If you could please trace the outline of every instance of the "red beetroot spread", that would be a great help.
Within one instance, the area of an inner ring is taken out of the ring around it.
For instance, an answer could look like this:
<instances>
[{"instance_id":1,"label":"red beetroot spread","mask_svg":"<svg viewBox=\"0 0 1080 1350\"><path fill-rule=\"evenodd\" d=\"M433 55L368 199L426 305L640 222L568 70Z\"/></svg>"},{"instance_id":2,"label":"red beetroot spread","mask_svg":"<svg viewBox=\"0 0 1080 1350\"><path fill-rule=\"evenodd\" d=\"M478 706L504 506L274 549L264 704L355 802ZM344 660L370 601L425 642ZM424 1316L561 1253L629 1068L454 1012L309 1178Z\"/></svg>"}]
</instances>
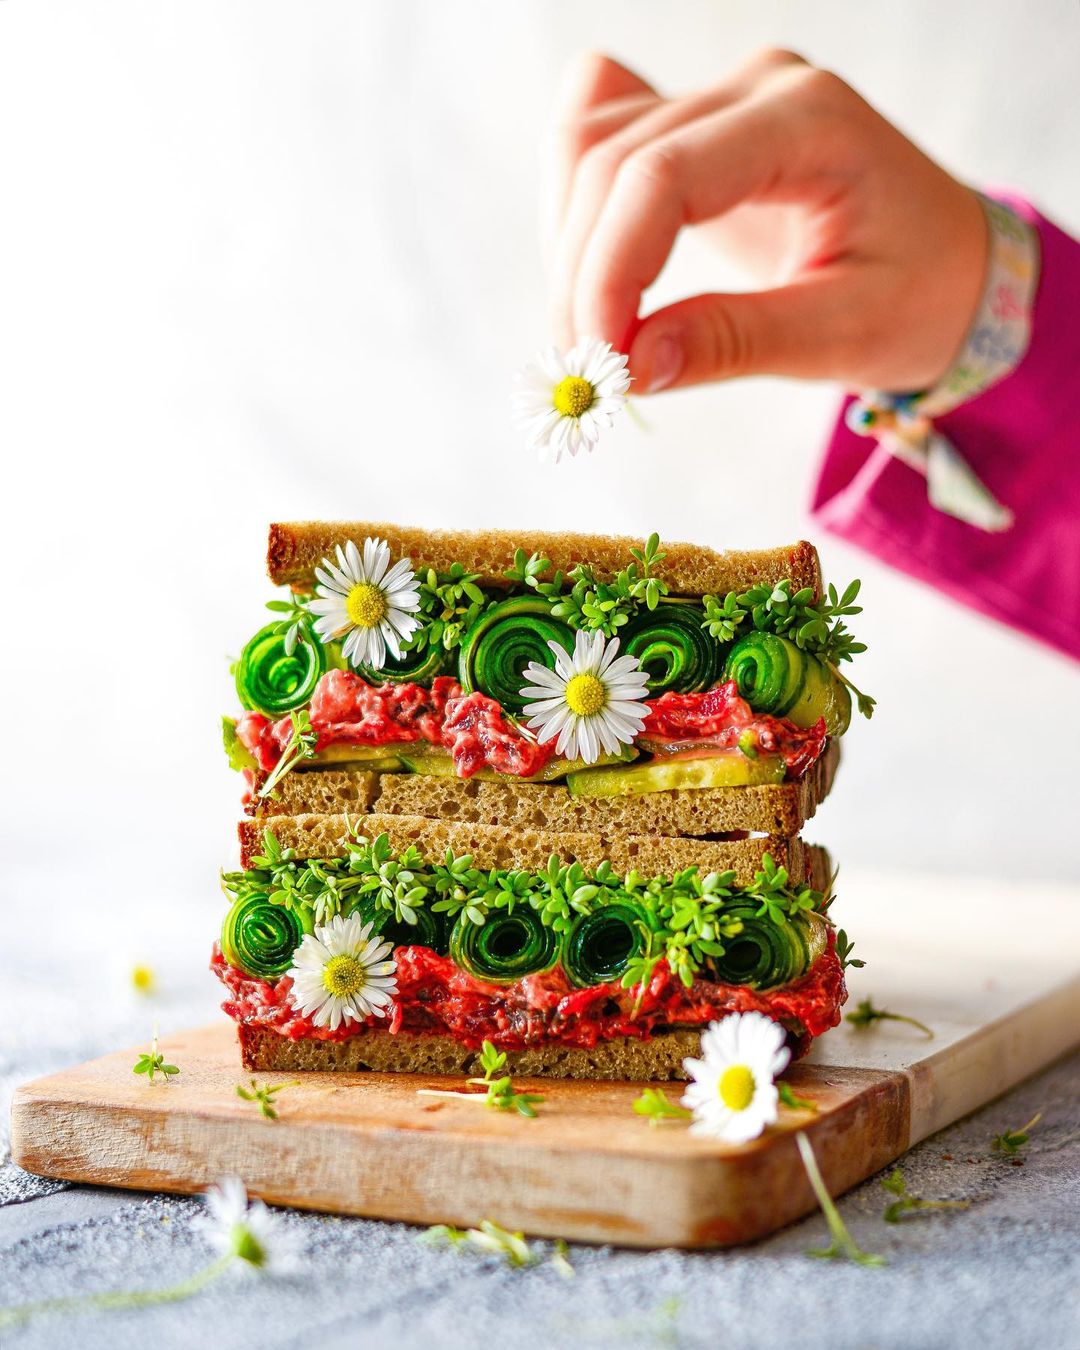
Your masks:
<instances>
[{"instance_id":1,"label":"red beetroot spread","mask_svg":"<svg viewBox=\"0 0 1080 1350\"><path fill-rule=\"evenodd\" d=\"M466 694L452 677L439 676L428 690L413 682L372 686L351 671L333 670L321 676L312 699L310 715L318 752L336 744L375 746L423 740L450 750L458 776L468 778L485 766L509 775L527 777L537 774L554 754L554 741L540 745L504 714L499 704L478 691ZM649 703L643 736L674 741L680 750L733 747L749 731L760 751L782 755L790 777L800 777L821 754L826 738L824 719L805 730L784 719L754 713L731 681L696 695L668 693ZM273 722L260 713L247 712L237 722L237 736L265 773L273 769L293 732L289 717Z\"/></svg>"},{"instance_id":2,"label":"red beetroot spread","mask_svg":"<svg viewBox=\"0 0 1080 1350\"><path fill-rule=\"evenodd\" d=\"M734 748L747 731L753 735L758 750L782 755L790 777L800 777L821 755L826 739L826 725L822 717L809 729L798 727L786 719L756 713L738 693L736 681L728 681L704 692L684 694L669 692L651 702L641 737L674 742L682 751L706 744L719 748Z\"/></svg>"},{"instance_id":3,"label":"red beetroot spread","mask_svg":"<svg viewBox=\"0 0 1080 1350\"><path fill-rule=\"evenodd\" d=\"M842 968L831 941L829 948L801 980L775 990L761 991L698 979L688 990L661 960L635 1014L633 1008L637 990L623 990L616 982L585 989L572 987L559 967L506 986L481 983L429 948L416 946L396 949L398 992L392 1018L344 1024L335 1031L316 1026L288 1002L292 982L287 975L272 984L246 975L227 964L216 945L210 966L230 991L222 1009L237 1022L271 1029L288 1039L345 1040L369 1027L388 1027L392 1031L446 1033L476 1050L486 1038L501 1048L516 1049L544 1042L587 1048L616 1037L647 1038L655 1031L698 1026L734 1011L761 1011L794 1031L803 1051L809 1039L840 1023L840 1009L847 996Z\"/></svg>"}]
</instances>

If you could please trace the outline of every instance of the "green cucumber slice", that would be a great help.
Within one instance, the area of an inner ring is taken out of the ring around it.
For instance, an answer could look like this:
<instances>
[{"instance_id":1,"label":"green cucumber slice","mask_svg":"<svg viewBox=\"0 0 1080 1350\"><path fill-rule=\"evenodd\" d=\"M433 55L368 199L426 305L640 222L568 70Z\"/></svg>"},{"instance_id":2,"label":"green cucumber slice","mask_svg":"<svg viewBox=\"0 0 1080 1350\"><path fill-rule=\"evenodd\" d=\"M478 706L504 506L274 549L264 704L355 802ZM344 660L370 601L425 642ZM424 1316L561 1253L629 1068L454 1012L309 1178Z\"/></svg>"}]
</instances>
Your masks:
<instances>
[{"instance_id":1,"label":"green cucumber slice","mask_svg":"<svg viewBox=\"0 0 1080 1350\"><path fill-rule=\"evenodd\" d=\"M552 641L570 653L574 648L575 633L567 624L552 618L550 608L544 601L527 597L515 597L494 605L486 610L463 638L459 656L459 681L466 692L477 689L499 702L503 709L513 715L520 715L526 703L519 692L529 682L524 673L529 662L535 662L550 670L555 668L555 657L549 645Z\"/></svg>"},{"instance_id":2,"label":"green cucumber slice","mask_svg":"<svg viewBox=\"0 0 1080 1350\"><path fill-rule=\"evenodd\" d=\"M740 696L746 700L754 710L776 716L785 716L800 698L811 658L793 643L774 634L755 631L737 642L729 654L724 669L725 679L735 680Z\"/></svg>"},{"instance_id":3,"label":"green cucumber slice","mask_svg":"<svg viewBox=\"0 0 1080 1350\"><path fill-rule=\"evenodd\" d=\"M410 746L398 752L401 762L409 772L431 776L457 777L451 753L427 744ZM539 773L530 777L521 777L504 774L489 768L482 768L471 777L482 782L507 782L548 783L556 781L570 773L587 768L583 760L568 760L557 757L549 761ZM628 764L636 758L638 752L631 747L623 747L622 752L616 755L602 754L596 764L609 765Z\"/></svg>"},{"instance_id":4,"label":"green cucumber slice","mask_svg":"<svg viewBox=\"0 0 1080 1350\"><path fill-rule=\"evenodd\" d=\"M637 658L649 677L648 687L651 698L668 691L685 692L705 690L715 683L723 664L723 649L703 628L704 611L698 606L684 604L664 603L651 610L643 610L620 631L623 653Z\"/></svg>"},{"instance_id":5,"label":"green cucumber slice","mask_svg":"<svg viewBox=\"0 0 1080 1350\"><path fill-rule=\"evenodd\" d=\"M795 702L783 716L799 727L812 727L822 716L825 720L827 733L831 736L840 736L847 730L851 716L851 697L848 689L818 657L807 656L806 673L801 692Z\"/></svg>"},{"instance_id":6,"label":"green cucumber slice","mask_svg":"<svg viewBox=\"0 0 1080 1350\"><path fill-rule=\"evenodd\" d=\"M258 711L271 718L279 718L309 702L322 675L328 666L322 644L310 638L297 642L291 653L286 650L286 638L278 623L270 623L254 635L244 647L234 669L236 691L243 707L248 710Z\"/></svg>"},{"instance_id":7,"label":"green cucumber slice","mask_svg":"<svg viewBox=\"0 0 1080 1350\"><path fill-rule=\"evenodd\" d=\"M779 783L785 779L786 767L780 755L760 754L752 760L737 749L699 758L674 757L628 767L592 768L567 774L567 787L573 797L642 795L653 792L683 789L697 789Z\"/></svg>"}]
</instances>

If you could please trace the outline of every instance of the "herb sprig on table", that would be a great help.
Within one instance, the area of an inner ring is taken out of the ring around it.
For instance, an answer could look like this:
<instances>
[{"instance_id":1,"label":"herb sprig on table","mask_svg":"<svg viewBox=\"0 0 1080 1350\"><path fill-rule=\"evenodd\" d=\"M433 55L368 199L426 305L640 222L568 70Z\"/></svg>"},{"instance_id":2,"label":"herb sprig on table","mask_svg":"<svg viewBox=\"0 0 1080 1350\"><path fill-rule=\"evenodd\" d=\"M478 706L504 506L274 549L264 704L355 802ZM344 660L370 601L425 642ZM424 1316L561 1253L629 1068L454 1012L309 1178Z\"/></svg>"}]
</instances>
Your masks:
<instances>
[{"instance_id":1,"label":"herb sprig on table","mask_svg":"<svg viewBox=\"0 0 1080 1350\"><path fill-rule=\"evenodd\" d=\"M150 1082L154 1081L155 1074L160 1073L167 1084L172 1077L177 1076L180 1072L179 1066L166 1062L158 1047L158 1034L156 1028L153 1033L149 1052L145 1052L138 1057L133 1067L133 1073L140 1075L145 1075Z\"/></svg>"},{"instance_id":2,"label":"herb sprig on table","mask_svg":"<svg viewBox=\"0 0 1080 1350\"><path fill-rule=\"evenodd\" d=\"M1043 1113L1040 1111L1035 1114L1030 1121L1017 1129L1007 1129L992 1139L991 1146L994 1151L1010 1158L1015 1158L1028 1143L1030 1138L1030 1132L1041 1119Z\"/></svg>"},{"instance_id":3,"label":"herb sprig on table","mask_svg":"<svg viewBox=\"0 0 1080 1350\"><path fill-rule=\"evenodd\" d=\"M496 1077L507 1064L506 1052L500 1052L489 1040L484 1040L481 1049L481 1066L484 1071L482 1077L471 1077L466 1080L467 1084L486 1088L485 1092L476 1092L434 1089L419 1089L417 1095L433 1097L465 1099L480 1102L488 1107L504 1111L513 1110L526 1118L535 1118L537 1113L535 1107L545 1101L542 1095L515 1091L510 1074Z\"/></svg>"},{"instance_id":4,"label":"herb sprig on table","mask_svg":"<svg viewBox=\"0 0 1080 1350\"><path fill-rule=\"evenodd\" d=\"M884 1189L896 1198L886 1206L883 1217L886 1222L898 1223L904 1214L913 1211L946 1210L967 1209L971 1204L971 1200L930 1200L910 1194L907 1190L906 1180L901 1168L895 1168L881 1183Z\"/></svg>"},{"instance_id":5,"label":"herb sprig on table","mask_svg":"<svg viewBox=\"0 0 1080 1350\"><path fill-rule=\"evenodd\" d=\"M853 1012L846 1014L845 1020L858 1028L867 1028L880 1021L893 1021L910 1025L921 1031L930 1039L934 1038L934 1031L924 1023L910 1016L875 1007L871 999L867 998L861 1001Z\"/></svg>"},{"instance_id":6,"label":"herb sprig on table","mask_svg":"<svg viewBox=\"0 0 1080 1350\"><path fill-rule=\"evenodd\" d=\"M238 1084L235 1089L237 1096L246 1101L256 1103L261 1115L275 1122L278 1118L276 1098L279 1093L287 1088L300 1086L299 1081L272 1085L266 1084L260 1087L253 1076L250 1081L250 1090Z\"/></svg>"}]
</instances>

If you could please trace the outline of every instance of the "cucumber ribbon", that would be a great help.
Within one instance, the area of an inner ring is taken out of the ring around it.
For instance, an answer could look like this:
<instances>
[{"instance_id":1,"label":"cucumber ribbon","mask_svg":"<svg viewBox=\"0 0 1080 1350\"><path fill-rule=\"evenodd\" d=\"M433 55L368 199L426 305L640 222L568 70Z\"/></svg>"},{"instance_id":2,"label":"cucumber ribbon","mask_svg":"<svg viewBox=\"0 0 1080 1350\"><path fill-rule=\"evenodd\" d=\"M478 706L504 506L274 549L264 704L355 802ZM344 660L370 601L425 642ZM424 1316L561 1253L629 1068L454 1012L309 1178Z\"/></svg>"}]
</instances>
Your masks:
<instances>
[{"instance_id":1,"label":"cucumber ribbon","mask_svg":"<svg viewBox=\"0 0 1080 1350\"><path fill-rule=\"evenodd\" d=\"M822 661L787 639L771 633L756 631L738 641L728 655L724 671L725 678L736 682L739 693L755 711L786 718L798 726L808 728L824 717L828 735L842 735L850 722L851 698L847 688Z\"/></svg>"},{"instance_id":2,"label":"cucumber ribbon","mask_svg":"<svg viewBox=\"0 0 1080 1350\"><path fill-rule=\"evenodd\" d=\"M536 912L525 906L516 906L512 913L503 910L489 911L482 926L475 924L464 914L458 919L451 933L449 953L454 963L478 980L490 983L510 983L553 966L558 956L558 938Z\"/></svg>"},{"instance_id":3,"label":"cucumber ribbon","mask_svg":"<svg viewBox=\"0 0 1080 1350\"><path fill-rule=\"evenodd\" d=\"M649 677L648 690L653 697L668 691L684 693L706 690L718 679L722 667L724 650L703 628L703 611L696 605L668 604L658 605L653 611L643 610L625 626L620 635L624 652L637 658Z\"/></svg>"},{"instance_id":4,"label":"cucumber ribbon","mask_svg":"<svg viewBox=\"0 0 1080 1350\"><path fill-rule=\"evenodd\" d=\"M279 631L280 624L271 624L260 630L244 647L235 670L235 683L238 696L244 708L277 719L309 703L320 678L327 668L326 654L321 644L310 640L299 640L290 654L286 650L286 635Z\"/></svg>"},{"instance_id":5,"label":"cucumber ribbon","mask_svg":"<svg viewBox=\"0 0 1080 1350\"><path fill-rule=\"evenodd\" d=\"M724 909L724 920L739 920L743 926L738 935L725 940L725 953L711 958L711 975L719 982L759 989L766 989L789 983L805 974L826 949L828 928L824 917L814 912L803 912L778 919L767 914L759 914L756 901L742 905L735 905Z\"/></svg>"},{"instance_id":6,"label":"cucumber ribbon","mask_svg":"<svg viewBox=\"0 0 1080 1350\"><path fill-rule=\"evenodd\" d=\"M562 967L572 983L579 987L589 987L619 979L627 969L631 961L643 952L648 932L656 926L643 906L615 901L579 917L565 935L561 956Z\"/></svg>"},{"instance_id":7,"label":"cucumber ribbon","mask_svg":"<svg viewBox=\"0 0 1080 1350\"><path fill-rule=\"evenodd\" d=\"M251 896L234 902L226 914L221 933L221 948L226 961L232 966L256 978L271 980L285 974L291 965L293 956L305 935L313 931L314 923L311 910L304 906L300 911L270 902L267 897Z\"/></svg>"},{"instance_id":8,"label":"cucumber ribbon","mask_svg":"<svg viewBox=\"0 0 1080 1350\"><path fill-rule=\"evenodd\" d=\"M550 617L550 608L544 601L527 597L516 597L491 606L464 636L459 655L459 679L464 691L479 690L499 703L506 712L519 717L527 700L522 698L521 689L527 682L524 672L529 662L535 662L550 670L555 668L555 657L548 644L553 641L570 653L574 650L575 635L570 626Z\"/></svg>"},{"instance_id":9,"label":"cucumber ribbon","mask_svg":"<svg viewBox=\"0 0 1080 1350\"><path fill-rule=\"evenodd\" d=\"M368 896L356 908L365 924L372 923L372 933L391 943L391 947L412 946L424 946L444 955L447 950L447 940L441 915L426 907L421 906L413 909L416 919L415 925L399 919L390 911L378 905L374 896Z\"/></svg>"}]
</instances>

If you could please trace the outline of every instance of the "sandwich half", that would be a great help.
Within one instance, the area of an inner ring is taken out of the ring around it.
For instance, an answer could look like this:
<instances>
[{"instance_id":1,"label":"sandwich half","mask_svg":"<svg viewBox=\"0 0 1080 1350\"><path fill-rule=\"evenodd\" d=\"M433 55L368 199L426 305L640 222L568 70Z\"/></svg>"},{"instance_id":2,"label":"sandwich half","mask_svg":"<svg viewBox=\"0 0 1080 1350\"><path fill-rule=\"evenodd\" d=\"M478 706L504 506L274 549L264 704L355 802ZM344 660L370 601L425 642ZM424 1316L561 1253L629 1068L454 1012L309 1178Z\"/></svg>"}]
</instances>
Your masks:
<instances>
[{"instance_id":1,"label":"sandwich half","mask_svg":"<svg viewBox=\"0 0 1080 1350\"><path fill-rule=\"evenodd\" d=\"M248 1068L470 1071L484 1039L505 1050L516 1072L598 1077L678 1078L702 1028L726 1012L757 1009L783 1024L797 1053L837 1020L846 992L833 924L828 856L797 837L831 787L854 692L839 666L861 649L844 627L858 589L823 592L816 550L806 543L772 551L719 553L692 545L537 532L438 532L369 523L272 525L268 561L271 579L290 588L233 667L241 713L224 721L226 751L245 781L240 870L224 876L229 905L213 960Z\"/></svg>"}]
</instances>

